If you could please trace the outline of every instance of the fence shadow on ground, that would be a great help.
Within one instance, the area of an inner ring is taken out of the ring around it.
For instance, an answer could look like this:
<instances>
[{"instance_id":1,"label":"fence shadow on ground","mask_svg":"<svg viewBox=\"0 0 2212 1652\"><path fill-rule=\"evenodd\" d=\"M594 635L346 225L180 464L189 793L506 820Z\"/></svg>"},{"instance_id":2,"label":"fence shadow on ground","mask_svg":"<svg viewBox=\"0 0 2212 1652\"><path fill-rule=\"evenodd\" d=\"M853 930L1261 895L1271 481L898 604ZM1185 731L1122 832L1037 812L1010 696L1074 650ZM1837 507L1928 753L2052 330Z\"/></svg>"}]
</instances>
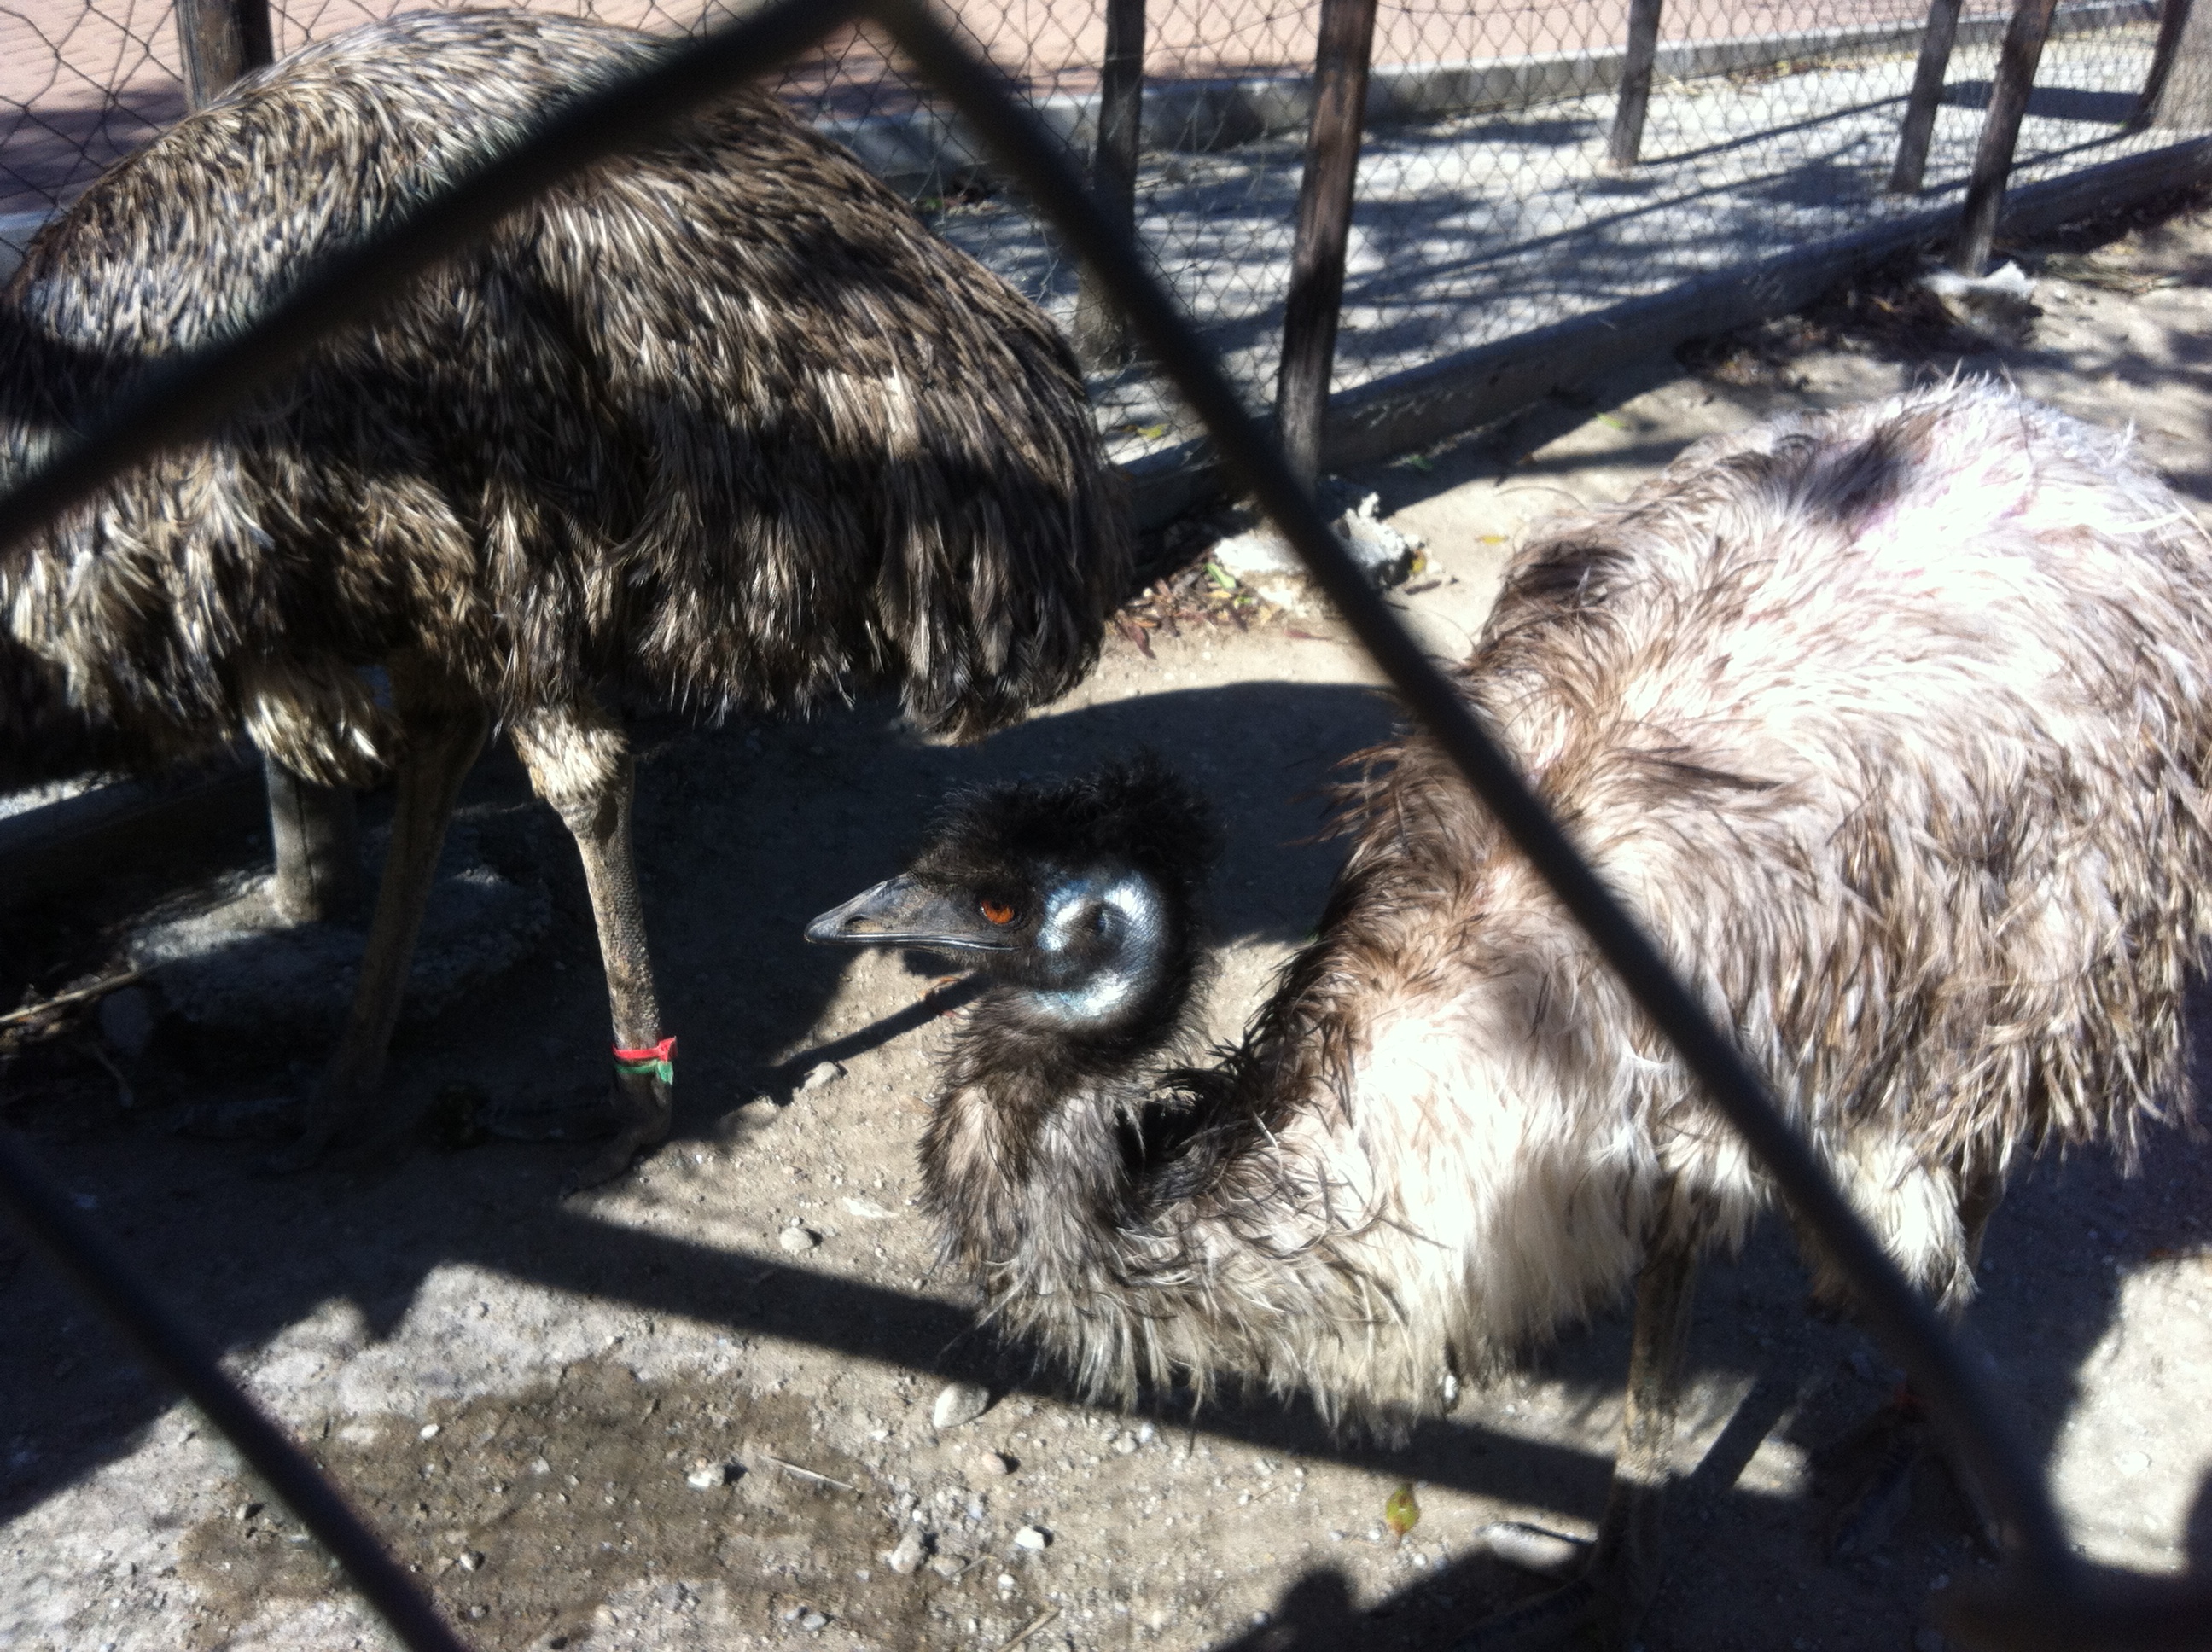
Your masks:
<instances>
[{"instance_id":1,"label":"fence shadow on ground","mask_svg":"<svg viewBox=\"0 0 2212 1652\"><path fill-rule=\"evenodd\" d=\"M1283 847L1312 829L1329 763L1389 727L1388 703L1359 689L1282 683L1178 689L1044 717L972 750L930 748L902 734L881 704L797 727L668 733L647 744L637 815L650 920L688 1042L675 1152L712 1134L775 1052L805 1042L843 961L799 942L802 920L896 866L927 810L954 784L1082 768L1107 753L1148 742L1193 770L1224 810L1235 848L1218 887L1221 938L1296 940L1316 914L1335 857L1328 846ZM473 1266L526 1284L1003 1389L1065 1394L1062 1376L975 1329L966 1308L773 1258L611 1225L550 1197L570 1148L497 1146L448 1157L423 1151L386 1175L258 1175L255 1145L178 1141L160 1121L30 1108L24 1119L52 1163L89 1197L221 1346L258 1346L336 1300L355 1303L374 1337L391 1335L435 1270ZM1683 1640L1773 1568L1812 1565L1829 1492L1747 1489L1741 1471L1765 1440L1809 1454L1881 1399L1889 1376L1868 1370L1858 1333L1802 1314L1802 1278L1778 1230L1763 1230L1742 1261L1715 1265L1704 1278L1692 1361L1703 1426L1721 1430L1683 1498L1675 1574L1658 1619ZM2025 1401L2033 1449L2045 1454L2080 1394L2079 1368L2110 1327L2128 1270L2081 1254L2085 1226L2119 1239L2127 1257L2167 1242L2179 1212L2212 1208L2212 1169L2197 1153L2172 1181L2123 1180L2095 1157L2032 1176L1997 1218L1991 1284L1975 1322ZM1587 1522L1602 1499L1626 1330L1615 1314L1534 1362L1582 1446L1504 1431L1481 1405L1422 1428L1402 1452L1333 1438L1308 1410L1260 1400L1210 1406L1195 1422L1201 1433L1265 1449L1343 1460ZM9 1418L0 1518L13 1518L133 1449L169 1404L39 1265L18 1263L0 1298L15 1331L0 1356L0 1408ZM413 1094L455 1071L524 1084L564 1084L596 1041L598 981L587 967L556 977L541 958L460 1010L402 1036L398 1083ZM1340 1579L1317 1570L1292 1584L1252 1647L1331 1645L1331 1625L1413 1644L1523 1585L1488 1561L1468 1562L1355 1610ZM1907 1625L1929 1570L1955 1564L1957 1509L1929 1470L1895 1571L1867 1575L1868 1613ZM546 859L566 924L548 944L554 957L590 958L588 908L557 828ZM285 1075L236 1068L141 1082L153 1101L257 1094ZM513 778L489 770L478 803L496 809Z\"/></svg>"}]
</instances>

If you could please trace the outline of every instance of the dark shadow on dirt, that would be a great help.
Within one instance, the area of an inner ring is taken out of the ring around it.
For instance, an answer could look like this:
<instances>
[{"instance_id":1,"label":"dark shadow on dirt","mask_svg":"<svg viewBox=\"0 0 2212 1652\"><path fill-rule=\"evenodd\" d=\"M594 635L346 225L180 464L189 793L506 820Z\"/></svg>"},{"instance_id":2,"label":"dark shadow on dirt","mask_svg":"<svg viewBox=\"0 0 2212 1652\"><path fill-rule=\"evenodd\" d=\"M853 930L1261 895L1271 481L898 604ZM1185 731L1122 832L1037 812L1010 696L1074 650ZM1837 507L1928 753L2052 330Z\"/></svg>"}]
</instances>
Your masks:
<instances>
[{"instance_id":1,"label":"dark shadow on dirt","mask_svg":"<svg viewBox=\"0 0 2212 1652\"><path fill-rule=\"evenodd\" d=\"M893 869L947 788L1007 775L1079 768L1110 752L1149 743L1196 774L1223 810L1232 848L1217 899L1221 937L1296 939L1318 911L1335 852L1307 843L1331 762L1388 728L1389 705L1371 692L1284 683L1164 693L1045 718L969 750L930 747L909 738L881 705L799 727L665 732L645 740L637 822L649 917L687 1056L675 1147L714 1134L775 1056L804 1041L847 961L800 941L804 920ZM10 1118L220 1346L253 1346L336 1298L354 1302L378 1336L397 1325L432 1272L457 1263L580 1294L994 1388L1066 1395L1064 1378L978 1329L964 1301L873 1285L779 1258L614 1225L550 1195L574 1148L499 1146L448 1156L423 1151L375 1175L330 1169L278 1180L256 1175L249 1145L185 1141L166 1133L163 1102L260 1094L296 1078L237 1051L228 1070L137 1074L147 1109L123 1114L98 1066L11 1096ZM1817 1566L1831 1489L1783 1493L1744 1480L1763 1444L1809 1456L1881 1400L1894 1377L1855 1330L1806 1314L1803 1273L1771 1222L1740 1260L1712 1264L1701 1279L1692 1358L1702 1424L1720 1429L1681 1492L1674 1569L1648 1646L1906 1644L1930 1577L1972 1567L1959 1506L1931 1466L1886 1557L1857 1564L1865 1632L1844 1642L1798 1610L1775 1570ZM2108 1329L2129 1269L2205 1241L2212 1163L2200 1145L2165 1132L2149 1142L2151 1174L2128 1180L2097 1154L2029 1175L1996 1219L1975 1325L2040 1458L2080 1394L2079 1368ZM495 767L480 776L472 805L486 825L535 842L556 891L556 922L544 952L471 1003L401 1036L394 1090L402 1100L451 1078L555 1087L596 1079L603 1007L581 878L557 828ZM21 1514L131 1449L169 1402L41 1265L1 1250L0 1519ZM1206 1435L1501 1497L1586 1529L1603 1502L1607 1455L1516 1436L1507 1418L1429 1422L1401 1449L1334 1438L1310 1409L1259 1400L1210 1406L1194 1422ZM1528 1585L1486 1560L1420 1579L1377 1607L1354 1613L1339 1578L1311 1573L1242 1645L1430 1644ZM1625 1364L1626 1324L1615 1313L1534 1361L1591 1418L1608 1416ZM1188 1401L1162 1394L1152 1406L1183 1426ZM2209 1521L2200 1496L2190 1540L2202 1549ZM1757 1600L1759 1635L1745 1640L1746 1602Z\"/></svg>"}]
</instances>

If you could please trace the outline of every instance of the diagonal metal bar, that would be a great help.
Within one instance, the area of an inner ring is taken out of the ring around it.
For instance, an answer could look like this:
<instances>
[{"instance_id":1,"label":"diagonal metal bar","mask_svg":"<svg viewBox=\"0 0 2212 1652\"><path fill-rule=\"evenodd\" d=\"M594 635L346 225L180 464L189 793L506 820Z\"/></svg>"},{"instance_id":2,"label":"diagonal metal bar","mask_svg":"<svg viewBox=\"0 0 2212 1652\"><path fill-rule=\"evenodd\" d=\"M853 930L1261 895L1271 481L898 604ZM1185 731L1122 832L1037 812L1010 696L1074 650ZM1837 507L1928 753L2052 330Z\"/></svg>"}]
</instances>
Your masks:
<instances>
[{"instance_id":1,"label":"diagonal metal bar","mask_svg":"<svg viewBox=\"0 0 2212 1652\"><path fill-rule=\"evenodd\" d=\"M1850 1277L1875 1333L1944 1418L2016 1536L2020 1565L2039 1588L2063 1593L2077 1570L2047 1494L1996 1393L1971 1370L1935 1315L1873 1239L1801 1135L1786 1121L1736 1049L1612 892L1577 852L1527 782L1358 571L1272 440L1248 413L1193 327L1144 268L1133 245L1095 208L1058 144L1006 92L1000 76L963 50L920 0L872 0L866 8L963 115L1123 307L1160 368L1206 426L1221 455L1291 544L1416 717L1426 726L1781 1188L1793 1208Z\"/></svg>"},{"instance_id":2,"label":"diagonal metal bar","mask_svg":"<svg viewBox=\"0 0 2212 1652\"><path fill-rule=\"evenodd\" d=\"M97 1226L82 1217L13 1130L0 1128L0 1201L67 1278L109 1315L149 1364L179 1389L237 1449L276 1495L337 1560L369 1605L410 1652L465 1652L465 1646L446 1625L414 1582L304 1453L222 1370L213 1351Z\"/></svg>"},{"instance_id":3,"label":"diagonal metal bar","mask_svg":"<svg viewBox=\"0 0 2212 1652\"><path fill-rule=\"evenodd\" d=\"M1098 214L1054 141L916 0L786 0L714 33L647 71L570 103L527 140L357 249L325 264L256 325L188 359L152 369L118 405L0 501L0 548L163 446L190 438L283 374L330 328L363 319L402 282L470 241L537 191L684 118L737 79L769 66L863 11L875 15L953 100L1104 282L1236 469L1293 543L1415 714L1425 721L1796 1207L1853 1278L1875 1332L1941 1410L2014 1528L2018 1545L2009 1599L1979 1616L1983 1624L2037 1625L2039 1645L2104 1644L2123 1626L2194 1625L2202 1592L2184 1582L2154 1601L2130 1579L2086 1576L2064 1543L2046 1493L1988 1388L1966 1368L1938 1321L1893 1267L1725 1037L1559 829L1516 771L1351 566L1312 504L1171 301L1146 276L1128 239ZM0 1135L0 1194L138 1339L188 1350L193 1339L156 1299L112 1288L132 1276L73 1213L10 1139ZM241 1444L267 1422L230 1388L244 1414L218 1400L210 1417ZM303 1502L335 1497L301 1458ZM458 1645L434 1619L425 1646Z\"/></svg>"},{"instance_id":4,"label":"diagonal metal bar","mask_svg":"<svg viewBox=\"0 0 2212 1652\"><path fill-rule=\"evenodd\" d=\"M562 106L526 136L359 245L320 261L258 320L187 356L149 367L134 387L0 497L0 553L155 453L204 434L224 413L278 381L332 330L368 319L408 282L437 262L478 241L496 222L544 190L613 154L648 141L749 77L775 67L859 15L855 0L779 0L759 12L672 52L654 67L603 86Z\"/></svg>"}]
</instances>

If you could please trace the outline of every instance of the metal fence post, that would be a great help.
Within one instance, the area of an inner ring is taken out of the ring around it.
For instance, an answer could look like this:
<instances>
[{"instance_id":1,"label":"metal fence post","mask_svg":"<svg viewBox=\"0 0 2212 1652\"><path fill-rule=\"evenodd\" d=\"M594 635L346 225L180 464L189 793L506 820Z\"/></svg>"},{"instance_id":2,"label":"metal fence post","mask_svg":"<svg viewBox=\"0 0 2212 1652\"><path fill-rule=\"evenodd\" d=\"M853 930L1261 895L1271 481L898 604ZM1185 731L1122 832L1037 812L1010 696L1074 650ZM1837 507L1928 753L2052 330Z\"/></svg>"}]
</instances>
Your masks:
<instances>
[{"instance_id":1,"label":"metal fence post","mask_svg":"<svg viewBox=\"0 0 2212 1652\"><path fill-rule=\"evenodd\" d=\"M1626 42L1621 72L1615 121L1609 138L1607 160L1612 168L1626 172L1637 165L1650 97L1663 0L1631 0Z\"/></svg>"},{"instance_id":2,"label":"metal fence post","mask_svg":"<svg viewBox=\"0 0 2212 1652\"><path fill-rule=\"evenodd\" d=\"M322 787L301 780L264 756L263 761L274 863L270 895L276 914L287 923L325 921L349 916L358 905L362 892L361 853L355 799L349 789ZM189 105L196 110L216 100L244 74L274 61L268 0L174 0Z\"/></svg>"},{"instance_id":3,"label":"metal fence post","mask_svg":"<svg viewBox=\"0 0 2212 1652\"><path fill-rule=\"evenodd\" d=\"M1103 210L1133 235L1137 163L1139 147L1146 19L1145 0L1107 0L1104 49L1101 74L1097 142L1091 178L1093 191ZM1130 338L1124 319L1086 266L1081 273L1073 331L1075 351L1085 368L1103 371L1123 366L1131 357Z\"/></svg>"},{"instance_id":4,"label":"metal fence post","mask_svg":"<svg viewBox=\"0 0 2212 1652\"><path fill-rule=\"evenodd\" d=\"M289 924L336 920L351 916L360 905L364 889L355 795L349 788L325 787L305 781L264 756L264 766L275 868L270 892L276 915Z\"/></svg>"},{"instance_id":5,"label":"metal fence post","mask_svg":"<svg viewBox=\"0 0 2212 1652\"><path fill-rule=\"evenodd\" d=\"M1932 130L1954 42L1963 0L1931 0L1912 86L1909 94L1893 172L1885 187L1889 193L1916 194L1922 187Z\"/></svg>"},{"instance_id":6,"label":"metal fence post","mask_svg":"<svg viewBox=\"0 0 2212 1652\"><path fill-rule=\"evenodd\" d=\"M2164 0L2153 59L2129 128L2136 131L2150 125L2198 130L2212 126L2212 9L2200 13L2190 0ZM2178 84L2172 80L2177 67L2181 70Z\"/></svg>"},{"instance_id":7,"label":"metal fence post","mask_svg":"<svg viewBox=\"0 0 2212 1652\"><path fill-rule=\"evenodd\" d=\"M1279 436L1294 473L1310 489L1318 477L1323 418L1333 365L1343 284L1345 254L1362 132L1376 0L1322 0L1316 62L1313 112L1299 195L1292 269L1286 301L1276 406Z\"/></svg>"},{"instance_id":8,"label":"metal fence post","mask_svg":"<svg viewBox=\"0 0 2212 1652\"><path fill-rule=\"evenodd\" d=\"M1968 276L1979 276L1989 258L2019 132L2057 0L2020 0L2004 35L1975 162L1962 210L1960 234L1950 260L1953 269Z\"/></svg>"},{"instance_id":9,"label":"metal fence post","mask_svg":"<svg viewBox=\"0 0 2212 1652\"><path fill-rule=\"evenodd\" d=\"M189 105L195 109L210 103L243 74L273 61L272 39L267 0L175 0L174 10Z\"/></svg>"}]
</instances>

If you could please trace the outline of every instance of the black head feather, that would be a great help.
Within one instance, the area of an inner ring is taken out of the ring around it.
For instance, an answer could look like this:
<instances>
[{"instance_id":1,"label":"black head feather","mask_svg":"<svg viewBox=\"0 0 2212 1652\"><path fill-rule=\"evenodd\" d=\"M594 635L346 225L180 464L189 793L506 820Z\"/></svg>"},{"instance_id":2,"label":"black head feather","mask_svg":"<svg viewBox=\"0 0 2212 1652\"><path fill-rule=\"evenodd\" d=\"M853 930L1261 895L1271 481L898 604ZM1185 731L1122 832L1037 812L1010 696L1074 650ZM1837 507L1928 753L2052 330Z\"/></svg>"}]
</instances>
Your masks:
<instances>
[{"instance_id":1,"label":"black head feather","mask_svg":"<svg viewBox=\"0 0 2212 1652\"><path fill-rule=\"evenodd\" d=\"M1221 849L1221 835L1209 804L1188 782L1165 767L1153 752L1143 751L1082 777L1046 783L1021 780L956 793L931 826L910 871L932 884L987 891L994 882L1029 878L1042 866L1069 871L1109 867L1132 869L1146 876L1178 908L1192 911Z\"/></svg>"}]
</instances>

